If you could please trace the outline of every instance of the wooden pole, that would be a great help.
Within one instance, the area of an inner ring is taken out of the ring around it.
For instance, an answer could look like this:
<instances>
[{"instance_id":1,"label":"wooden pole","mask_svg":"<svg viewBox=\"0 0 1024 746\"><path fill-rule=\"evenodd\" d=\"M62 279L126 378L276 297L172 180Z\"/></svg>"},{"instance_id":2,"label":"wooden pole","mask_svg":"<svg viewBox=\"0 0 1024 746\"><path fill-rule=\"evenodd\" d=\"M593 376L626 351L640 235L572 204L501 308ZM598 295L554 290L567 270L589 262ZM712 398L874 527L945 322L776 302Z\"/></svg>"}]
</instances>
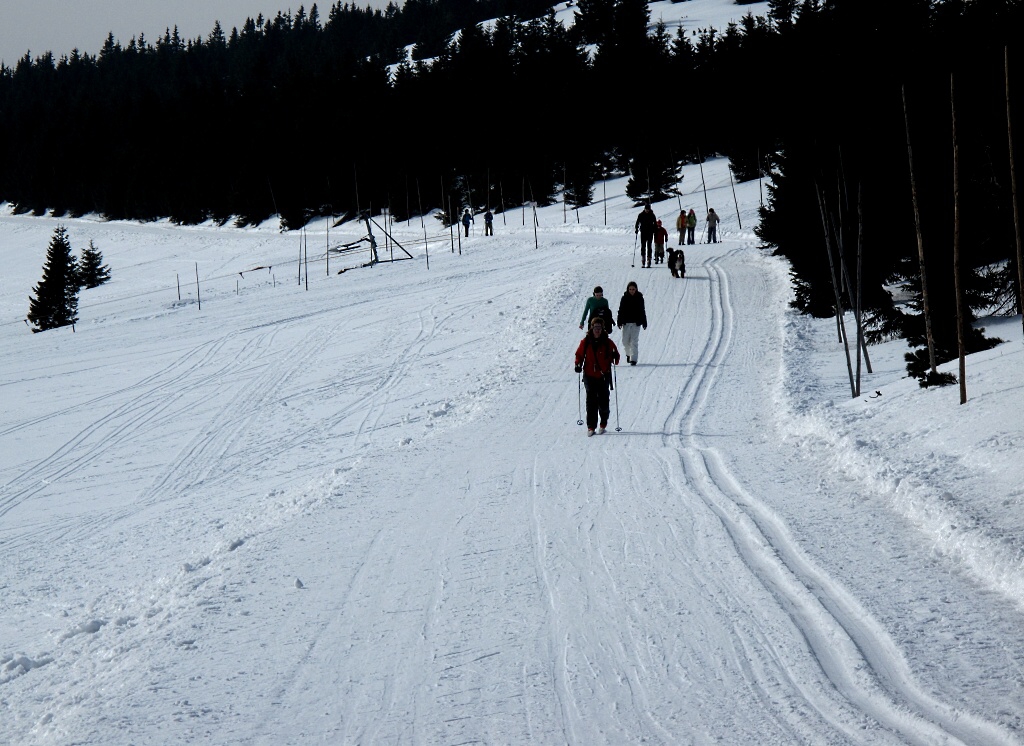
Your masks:
<instances>
[{"instance_id":1,"label":"wooden pole","mask_svg":"<svg viewBox=\"0 0 1024 746\"><path fill-rule=\"evenodd\" d=\"M1007 45L1004 49L1004 61L1009 155L1011 189L1016 245L1016 250L1018 277L1018 307L1024 324L1024 250L1022 250L1022 236L1019 206L1017 191L1017 183L1011 121L1011 106L1009 76L1009 57Z\"/></svg>"},{"instance_id":2,"label":"wooden pole","mask_svg":"<svg viewBox=\"0 0 1024 746\"><path fill-rule=\"evenodd\" d=\"M416 181L418 208L421 220L421 227L423 228L426 259L426 266L429 272L429 246L427 238L427 233L423 216L423 211L419 185L417 177Z\"/></svg>"},{"instance_id":3,"label":"wooden pole","mask_svg":"<svg viewBox=\"0 0 1024 746\"><path fill-rule=\"evenodd\" d=\"M709 206L707 198L706 188L706 184L703 169L702 162L702 158L699 148L697 149L698 155L698 159L700 170L701 175L703 192L705 201L706 211L709 211Z\"/></svg>"},{"instance_id":4,"label":"wooden pole","mask_svg":"<svg viewBox=\"0 0 1024 746\"><path fill-rule=\"evenodd\" d=\"M734 203L737 216L738 226L741 231L742 229L742 225L739 212L738 205L738 200L736 194L734 182L731 171L731 167L726 169L729 171L730 183L732 188L732 192L734 197Z\"/></svg>"},{"instance_id":5,"label":"wooden pole","mask_svg":"<svg viewBox=\"0 0 1024 746\"><path fill-rule=\"evenodd\" d=\"M922 310L924 318L930 369L933 376L937 376L935 348L929 296L927 286L927 274L922 229L910 133L909 116L905 88L905 84L902 89L903 104L904 110L912 199L917 240L922 293Z\"/></svg>"},{"instance_id":6,"label":"wooden pole","mask_svg":"<svg viewBox=\"0 0 1024 746\"><path fill-rule=\"evenodd\" d=\"M957 330L959 354L960 404L966 403L967 399L965 375L966 371L965 360L965 318L961 277L961 270L959 217L960 207L959 182L959 159L956 124L955 89L955 78L951 73L951 110L953 153L954 228L953 252L954 274L954 281L956 297Z\"/></svg>"},{"instance_id":7,"label":"wooden pole","mask_svg":"<svg viewBox=\"0 0 1024 746\"><path fill-rule=\"evenodd\" d=\"M825 243L830 269L830 273L835 296L835 307L840 338L844 346L852 396L854 398L858 396L857 389L855 383L848 341L843 320L843 311L838 281L832 254L831 238L824 200L823 191L820 185L816 183L816 188L823 227L825 234Z\"/></svg>"}]
</instances>

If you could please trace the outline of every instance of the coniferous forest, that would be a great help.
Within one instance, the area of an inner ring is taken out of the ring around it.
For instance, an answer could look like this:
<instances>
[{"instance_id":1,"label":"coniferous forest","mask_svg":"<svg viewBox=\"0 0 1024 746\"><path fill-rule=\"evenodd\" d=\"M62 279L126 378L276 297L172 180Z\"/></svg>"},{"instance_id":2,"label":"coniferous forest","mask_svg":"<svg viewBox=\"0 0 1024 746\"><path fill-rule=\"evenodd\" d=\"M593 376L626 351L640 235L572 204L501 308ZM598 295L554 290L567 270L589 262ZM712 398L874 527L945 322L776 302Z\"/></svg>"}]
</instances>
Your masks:
<instances>
[{"instance_id":1,"label":"coniferous forest","mask_svg":"<svg viewBox=\"0 0 1024 746\"><path fill-rule=\"evenodd\" d=\"M748 15L730 27L671 34L652 20L645 0L577 0L573 27L564 28L544 0L410 0L382 11L337 2L322 19L318 7L253 19L228 32L216 25L206 38L183 39L172 29L157 39L134 38L124 47L109 36L98 55L27 56L0 71L0 195L20 212L146 220L167 217L186 225L211 219L249 226L276 214L290 230L319 215L344 217L387 208L396 218L433 209L499 209L566 197L584 206L602 176L633 174L630 196L669 196L681 164L714 154L728 156L738 180L772 175L759 232L764 245L792 261L796 308L817 315L832 315L836 304L825 254L825 225L850 260L859 245L863 252L861 295L875 334L922 340L921 316L898 310L886 289L898 284L919 293L918 244L911 193L907 133L912 145L922 239L930 268L952 265L954 221L952 111L956 111L961 230L971 308L1019 309L1010 177L1008 112L1019 128L1024 120L1024 66L1018 30L1024 27L1024 2L1011 0L770 0L767 17ZM950 271L928 271L938 335L946 352L955 347ZM748 102L738 111L724 104L738 96Z\"/></svg>"}]
</instances>

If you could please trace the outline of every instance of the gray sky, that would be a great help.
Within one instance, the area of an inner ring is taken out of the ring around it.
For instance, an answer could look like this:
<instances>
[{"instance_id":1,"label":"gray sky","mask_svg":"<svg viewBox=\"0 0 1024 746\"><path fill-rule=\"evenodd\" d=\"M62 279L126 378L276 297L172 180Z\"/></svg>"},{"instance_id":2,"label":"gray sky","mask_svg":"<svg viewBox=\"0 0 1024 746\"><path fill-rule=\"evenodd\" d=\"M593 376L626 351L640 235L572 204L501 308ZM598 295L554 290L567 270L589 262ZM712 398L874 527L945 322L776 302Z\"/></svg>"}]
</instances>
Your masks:
<instances>
[{"instance_id":1,"label":"gray sky","mask_svg":"<svg viewBox=\"0 0 1024 746\"><path fill-rule=\"evenodd\" d=\"M232 27L241 27L247 17L275 16L279 10L296 10L302 5L307 11L316 3L322 23L336 0L0 0L0 59L10 68L28 51L35 57L51 50L57 59L77 48L84 53L97 54L109 31L123 44L142 33L152 42L167 29L177 25L183 38L206 37L218 19L228 35ZM358 6L386 7L387 0L359 0Z\"/></svg>"}]
</instances>

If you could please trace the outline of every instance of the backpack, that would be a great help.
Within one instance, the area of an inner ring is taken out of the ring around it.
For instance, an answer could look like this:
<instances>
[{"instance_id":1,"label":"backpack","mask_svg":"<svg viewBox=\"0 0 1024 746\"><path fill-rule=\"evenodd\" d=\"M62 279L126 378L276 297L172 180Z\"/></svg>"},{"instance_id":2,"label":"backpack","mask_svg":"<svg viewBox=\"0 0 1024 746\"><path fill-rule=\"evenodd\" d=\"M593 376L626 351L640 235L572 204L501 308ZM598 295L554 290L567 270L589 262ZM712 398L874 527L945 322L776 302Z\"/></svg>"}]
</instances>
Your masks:
<instances>
[{"instance_id":1,"label":"backpack","mask_svg":"<svg viewBox=\"0 0 1024 746\"><path fill-rule=\"evenodd\" d=\"M606 333L610 335L615 327L613 316L610 307L606 306L595 310L592 318L595 317L602 319Z\"/></svg>"}]
</instances>

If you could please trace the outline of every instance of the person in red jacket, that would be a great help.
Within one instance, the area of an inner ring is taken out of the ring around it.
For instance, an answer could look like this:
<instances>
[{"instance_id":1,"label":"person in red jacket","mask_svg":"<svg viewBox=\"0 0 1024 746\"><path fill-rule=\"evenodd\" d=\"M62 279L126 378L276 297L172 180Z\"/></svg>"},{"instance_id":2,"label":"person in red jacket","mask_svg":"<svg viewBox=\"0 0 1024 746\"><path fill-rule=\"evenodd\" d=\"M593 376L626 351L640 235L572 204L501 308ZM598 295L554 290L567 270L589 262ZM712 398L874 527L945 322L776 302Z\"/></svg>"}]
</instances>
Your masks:
<instances>
[{"instance_id":1,"label":"person in red jacket","mask_svg":"<svg viewBox=\"0 0 1024 746\"><path fill-rule=\"evenodd\" d=\"M664 263L666 245L669 240L669 235L667 230L662 224L662 220L657 220L657 225L654 237L654 263Z\"/></svg>"},{"instance_id":2,"label":"person in red jacket","mask_svg":"<svg viewBox=\"0 0 1024 746\"><path fill-rule=\"evenodd\" d=\"M619 353L614 343L605 332L603 319L595 317L590 320L590 328L587 335L580 343L575 354L575 372L583 374L583 380L586 390L588 436L605 433L609 416L610 402L610 385L612 380L611 365L619 363Z\"/></svg>"}]
</instances>

